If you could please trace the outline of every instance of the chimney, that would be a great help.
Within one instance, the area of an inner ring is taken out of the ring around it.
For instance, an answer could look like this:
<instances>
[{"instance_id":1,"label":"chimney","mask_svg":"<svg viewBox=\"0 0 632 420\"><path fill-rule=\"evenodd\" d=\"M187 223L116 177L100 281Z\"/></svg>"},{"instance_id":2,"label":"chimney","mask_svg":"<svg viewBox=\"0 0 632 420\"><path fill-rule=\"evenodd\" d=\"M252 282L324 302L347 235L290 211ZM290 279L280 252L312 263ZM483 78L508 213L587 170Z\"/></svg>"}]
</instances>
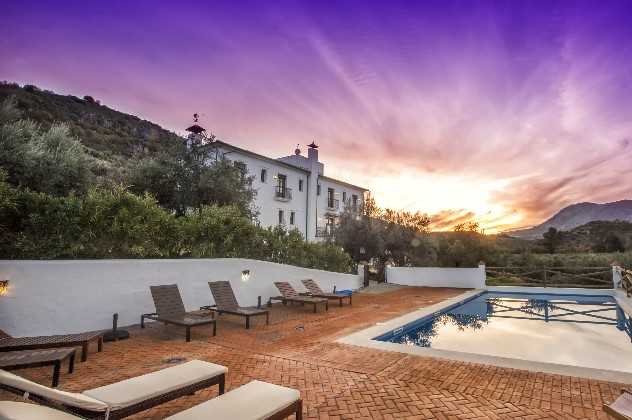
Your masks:
<instances>
[{"instance_id":1,"label":"chimney","mask_svg":"<svg viewBox=\"0 0 632 420\"><path fill-rule=\"evenodd\" d=\"M309 160L318 161L318 147L313 141L312 143L308 145L308 158Z\"/></svg>"}]
</instances>

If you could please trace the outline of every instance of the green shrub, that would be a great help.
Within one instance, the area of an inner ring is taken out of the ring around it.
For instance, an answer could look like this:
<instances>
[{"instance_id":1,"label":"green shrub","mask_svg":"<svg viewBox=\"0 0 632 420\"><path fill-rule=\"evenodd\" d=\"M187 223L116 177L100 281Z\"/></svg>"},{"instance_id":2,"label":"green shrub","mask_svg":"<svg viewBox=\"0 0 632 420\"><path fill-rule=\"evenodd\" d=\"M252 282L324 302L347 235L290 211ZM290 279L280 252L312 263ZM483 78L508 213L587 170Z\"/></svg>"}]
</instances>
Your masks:
<instances>
[{"instance_id":1,"label":"green shrub","mask_svg":"<svg viewBox=\"0 0 632 420\"><path fill-rule=\"evenodd\" d=\"M85 192L92 183L93 177L91 171L92 161L79 141L70 135L68 126L61 124L54 125L45 131L36 123L29 120L18 120L0 125L0 166L6 169L10 182L30 189L55 195L65 195L70 191Z\"/></svg>"},{"instance_id":2,"label":"green shrub","mask_svg":"<svg viewBox=\"0 0 632 420\"><path fill-rule=\"evenodd\" d=\"M332 271L349 272L352 266L351 258L338 246L306 242L297 230L287 231L280 227L265 229L259 227L236 205L223 206L211 205L179 217L159 206L151 195L138 196L121 187L91 189L84 195L53 196L45 193L11 187L3 178L0 170L0 228L4 237L0 244L0 258L31 259L79 258L156 258L179 257L212 258L249 258Z\"/></svg>"},{"instance_id":3,"label":"green shrub","mask_svg":"<svg viewBox=\"0 0 632 420\"><path fill-rule=\"evenodd\" d=\"M82 201L80 226L81 232L82 255L97 258L136 258L169 257L177 254L178 232L175 216L158 206L156 201L150 195L138 196L133 194L120 187L109 189L91 189Z\"/></svg>"},{"instance_id":4,"label":"green shrub","mask_svg":"<svg viewBox=\"0 0 632 420\"><path fill-rule=\"evenodd\" d=\"M179 219L181 229L183 237L181 248L182 255L194 257L242 257L247 258L255 254L255 250L261 246L260 229L255 226L252 221L241 213L238 207L233 205L227 206L209 205Z\"/></svg>"}]
</instances>

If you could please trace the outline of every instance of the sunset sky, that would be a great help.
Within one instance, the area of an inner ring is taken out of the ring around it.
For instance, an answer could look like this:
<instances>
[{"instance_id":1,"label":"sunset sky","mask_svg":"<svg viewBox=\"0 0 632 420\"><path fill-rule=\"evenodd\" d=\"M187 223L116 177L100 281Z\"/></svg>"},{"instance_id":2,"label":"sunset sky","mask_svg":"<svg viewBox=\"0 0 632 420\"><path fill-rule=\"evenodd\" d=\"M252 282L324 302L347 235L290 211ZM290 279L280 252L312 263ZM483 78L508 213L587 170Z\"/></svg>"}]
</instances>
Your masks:
<instances>
[{"instance_id":1,"label":"sunset sky","mask_svg":"<svg viewBox=\"0 0 632 420\"><path fill-rule=\"evenodd\" d=\"M273 157L290 154L297 145L317 141L327 174L370 188L380 206L424 211L433 216L434 228L447 228L458 221L476 218L488 232L539 223L567 204L582 201L604 202L632 198L632 1L526 1L346 2L334 6L326 2L162 2L152 1L64 2L22 0L3 4L0 20L0 80L29 83L64 94L92 95L108 106L155 122L174 131L183 132L195 111L201 115L201 124L225 141Z\"/></svg>"}]
</instances>

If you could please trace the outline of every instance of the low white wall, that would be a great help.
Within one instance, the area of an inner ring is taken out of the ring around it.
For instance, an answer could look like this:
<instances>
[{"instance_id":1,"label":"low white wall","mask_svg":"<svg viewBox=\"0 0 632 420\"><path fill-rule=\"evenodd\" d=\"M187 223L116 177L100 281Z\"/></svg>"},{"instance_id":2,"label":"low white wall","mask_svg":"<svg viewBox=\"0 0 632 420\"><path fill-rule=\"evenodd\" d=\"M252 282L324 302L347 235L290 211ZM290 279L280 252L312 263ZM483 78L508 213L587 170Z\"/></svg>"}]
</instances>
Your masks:
<instances>
[{"instance_id":1,"label":"low white wall","mask_svg":"<svg viewBox=\"0 0 632 420\"><path fill-rule=\"evenodd\" d=\"M428 267L386 267L386 278L388 283L412 286L441 287L468 288L485 288L485 266L480 266L476 268L450 268Z\"/></svg>"},{"instance_id":2,"label":"low white wall","mask_svg":"<svg viewBox=\"0 0 632 420\"><path fill-rule=\"evenodd\" d=\"M323 271L254 260L226 259L136 260L24 261L0 260L0 279L10 279L8 294L0 297L0 329L15 336L59 334L111 328L112 313L119 313L119 326L138 324L141 314L155 311L149 289L149 285L178 284L186 309L193 310L213 302L207 281L229 280L241 306L257 305L257 296L262 296L262 303L266 303L269 297L280 295L274 286L273 281L288 281L299 291L305 291L300 279L313 278L324 291L332 291L335 284L337 290L358 288L362 286L362 276ZM241 270L251 270L248 281L242 281Z\"/></svg>"}]
</instances>

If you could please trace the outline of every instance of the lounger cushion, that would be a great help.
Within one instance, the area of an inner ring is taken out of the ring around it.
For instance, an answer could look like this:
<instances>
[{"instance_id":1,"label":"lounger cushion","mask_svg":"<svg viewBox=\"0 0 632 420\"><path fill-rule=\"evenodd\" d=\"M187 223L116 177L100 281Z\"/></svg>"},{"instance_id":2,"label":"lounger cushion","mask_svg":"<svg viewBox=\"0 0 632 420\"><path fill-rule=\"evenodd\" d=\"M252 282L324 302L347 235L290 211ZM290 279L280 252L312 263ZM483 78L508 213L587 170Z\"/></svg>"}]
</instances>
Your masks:
<instances>
[{"instance_id":1,"label":"lounger cushion","mask_svg":"<svg viewBox=\"0 0 632 420\"><path fill-rule=\"evenodd\" d=\"M84 391L83 394L89 397L97 399L106 403L113 409L127 407L154 397L191 385L204 380L216 377L227 372L227 367L199 360L193 360L188 362L140 376L135 377L109 385Z\"/></svg>"},{"instance_id":2,"label":"lounger cushion","mask_svg":"<svg viewBox=\"0 0 632 420\"><path fill-rule=\"evenodd\" d=\"M237 419L244 420L258 420L265 419L286 408L300 399L300 392L297 390L255 380L220 396L193 407L168 418L168 420L233 420Z\"/></svg>"},{"instance_id":3,"label":"lounger cushion","mask_svg":"<svg viewBox=\"0 0 632 420\"><path fill-rule=\"evenodd\" d=\"M610 409L620 415L629 418L632 416L632 393L625 391L613 402L609 406Z\"/></svg>"},{"instance_id":4,"label":"lounger cushion","mask_svg":"<svg viewBox=\"0 0 632 420\"><path fill-rule=\"evenodd\" d=\"M49 420L80 420L80 418L64 412L47 407L22 402L6 401L0 401L0 419L7 420L40 420L44 419Z\"/></svg>"},{"instance_id":5,"label":"lounger cushion","mask_svg":"<svg viewBox=\"0 0 632 420\"><path fill-rule=\"evenodd\" d=\"M0 370L0 383L10 386L29 393L39 395L48 399L56 401L66 405L94 411L105 411L109 407L105 403L89 396L76 393L67 392L47 387L13 374L4 370Z\"/></svg>"}]
</instances>

